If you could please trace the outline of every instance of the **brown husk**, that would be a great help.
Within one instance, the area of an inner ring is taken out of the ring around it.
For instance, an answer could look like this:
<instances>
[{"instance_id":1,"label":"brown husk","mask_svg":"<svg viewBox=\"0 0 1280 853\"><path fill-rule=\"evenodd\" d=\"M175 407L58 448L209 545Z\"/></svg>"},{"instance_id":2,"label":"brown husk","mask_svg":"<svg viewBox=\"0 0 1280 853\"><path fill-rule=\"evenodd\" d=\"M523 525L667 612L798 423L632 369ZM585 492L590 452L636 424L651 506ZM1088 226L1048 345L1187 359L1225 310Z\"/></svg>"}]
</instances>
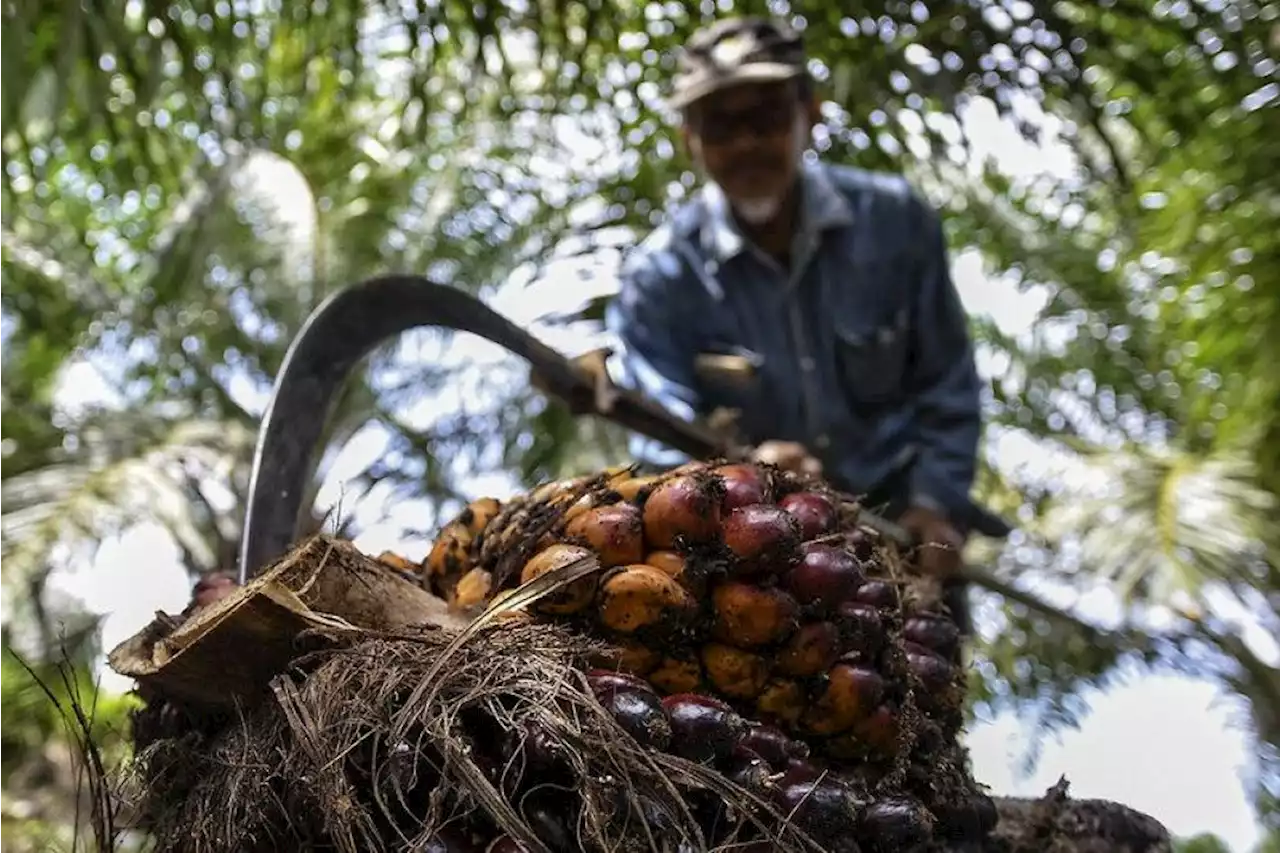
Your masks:
<instances>
[{"instance_id":1,"label":"brown husk","mask_svg":"<svg viewBox=\"0 0 1280 853\"><path fill-rule=\"evenodd\" d=\"M284 670L300 651L295 642L300 633L318 627L335 636L362 630L391 631L423 626L462 628L465 624L445 603L382 562L367 557L349 543L319 534L301 545L247 585L183 621L161 614L146 628L114 649L107 660L115 672L138 680L141 685L197 706L226 709L257 700L275 675Z\"/></svg>"}]
</instances>

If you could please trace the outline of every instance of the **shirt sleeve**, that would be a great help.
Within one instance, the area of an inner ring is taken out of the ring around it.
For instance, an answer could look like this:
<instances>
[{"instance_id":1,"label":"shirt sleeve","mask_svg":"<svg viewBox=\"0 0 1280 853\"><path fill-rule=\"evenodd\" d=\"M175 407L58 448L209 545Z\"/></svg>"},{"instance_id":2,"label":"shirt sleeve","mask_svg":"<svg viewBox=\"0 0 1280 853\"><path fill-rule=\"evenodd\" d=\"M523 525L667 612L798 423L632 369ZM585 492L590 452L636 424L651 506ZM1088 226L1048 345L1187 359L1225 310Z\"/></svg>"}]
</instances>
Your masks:
<instances>
[{"instance_id":1,"label":"shirt sleeve","mask_svg":"<svg viewBox=\"0 0 1280 853\"><path fill-rule=\"evenodd\" d=\"M681 286L679 260L660 250L639 250L627 259L620 274L619 292L606 308L605 326L614 354L609 363L611 378L615 384L644 395L678 417L690 422L694 419L699 403L694 381L693 367L696 345L688 318L692 306L679 297L691 289ZM689 456L647 437L633 433L629 440L629 453L635 461L657 468L673 467L690 460Z\"/></svg>"},{"instance_id":2,"label":"shirt sleeve","mask_svg":"<svg viewBox=\"0 0 1280 853\"><path fill-rule=\"evenodd\" d=\"M965 312L950 275L946 246L939 216L917 200L925 249L915 329L914 354L910 381L915 393L916 412L915 433L919 456L912 475L910 501L915 505L945 512L955 518L966 514L976 470L976 458L981 429L981 385L977 370Z\"/></svg>"}]
</instances>

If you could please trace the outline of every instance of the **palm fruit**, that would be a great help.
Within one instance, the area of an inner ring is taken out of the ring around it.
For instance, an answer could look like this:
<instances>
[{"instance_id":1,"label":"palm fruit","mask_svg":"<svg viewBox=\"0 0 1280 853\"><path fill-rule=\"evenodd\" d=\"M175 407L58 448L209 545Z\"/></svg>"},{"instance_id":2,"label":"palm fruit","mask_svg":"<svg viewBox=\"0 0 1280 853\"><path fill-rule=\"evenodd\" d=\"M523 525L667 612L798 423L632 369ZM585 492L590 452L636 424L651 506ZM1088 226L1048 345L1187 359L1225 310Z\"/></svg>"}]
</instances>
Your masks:
<instances>
[{"instance_id":1,"label":"palm fruit","mask_svg":"<svg viewBox=\"0 0 1280 853\"><path fill-rule=\"evenodd\" d=\"M801 528L795 517L780 507L764 504L754 504L737 508L727 514L721 529L722 540L730 558L730 574L736 577L770 578L788 570L800 560Z\"/></svg>"},{"instance_id":2,"label":"palm fruit","mask_svg":"<svg viewBox=\"0 0 1280 853\"><path fill-rule=\"evenodd\" d=\"M658 550L672 550L678 541L692 543L713 541L719 532L721 524L721 501L723 497L723 485L712 476L702 472L678 474L656 483L644 499L643 510L643 526L646 541L651 548Z\"/></svg>"},{"instance_id":3,"label":"palm fruit","mask_svg":"<svg viewBox=\"0 0 1280 853\"><path fill-rule=\"evenodd\" d=\"M500 502L493 498L485 497L472 502L440 531L424 563L430 587L447 600L452 600L452 593L459 580L473 568L472 554L475 541L494 519L500 508Z\"/></svg>"},{"instance_id":4,"label":"palm fruit","mask_svg":"<svg viewBox=\"0 0 1280 853\"><path fill-rule=\"evenodd\" d=\"M922 583L913 588L904 600L902 630L906 663L916 690L919 705L927 719L941 728L945 739L953 741L963 725L963 706L966 689L966 676L961 660L961 638L959 628L949 615L930 584Z\"/></svg>"},{"instance_id":5,"label":"palm fruit","mask_svg":"<svg viewBox=\"0 0 1280 853\"><path fill-rule=\"evenodd\" d=\"M891 759L896 746L889 736L860 737L857 727L903 708L909 697L908 667L919 662L920 654L906 654L891 634L901 623L897 590L887 578L875 576L873 535L856 527L856 506L818 484L764 465L689 463L657 477L635 478L625 469L545 485L504 505L478 500L442 530L425 565L428 583L460 607L475 607L477 595L493 596L593 554L602 570L530 605L535 617L565 622L617 646L607 664L645 677L663 693L704 692L771 721L795 735L822 741L842 737L859 741L863 753Z\"/></svg>"},{"instance_id":6,"label":"palm fruit","mask_svg":"<svg viewBox=\"0 0 1280 853\"><path fill-rule=\"evenodd\" d=\"M835 504L826 496L812 492L797 492L786 496L780 501L779 506L797 520L805 540L812 540L835 531L839 519Z\"/></svg>"},{"instance_id":7,"label":"palm fruit","mask_svg":"<svg viewBox=\"0 0 1280 853\"><path fill-rule=\"evenodd\" d=\"M645 554L645 534L642 514L639 508L628 502L585 509L568 521L564 533L571 539L580 539L598 555L603 567L609 567L643 562Z\"/></svg>"},{"instance_id":8,"label":"palm fruit","mask_svg":"<svg viewBox=\"0 0 1280 853\"><path fill-rule=\"evenodd\" d=\"M565 616L577 613L591 606L596 592L597 578L592 575L577 580L550 596L539 600L534 606L537 612L555 616ZM555 571L592 556L592 551L584 547L560 543L555 543L540 551L524 565L519 578L520 584L526 584L545 574Z\"/></svg>"},{"instance_id":9,"label":"palm fruit","mask_svg":"<svg viewBox=\"0 0 1280 853\"><path fill-rule=\"evenodd\" d=\"M546 485L501 505L479 501L443 529L424 567L428 584L452 601L471 605L478 591L487 589L490 600L549 572L593 555L600 570L529 605L532 618L557 621L612 644L595 665L638 679L663 700L670 733L640 721L657 713L651 700L628 698L638 687L609 687L607 705L629 730L692 760L722 762L745 756L735 721L753 720L841 772L855 770L866 783L912 775L907 768L928 766L933 753L954 741L963 682L954 622L903 592L904 576L874 532L857 524L857 504L813 480L763 465L688 463L659 476L638 478L625 468ZM857 827L885 838L912 838L918 801L859 812ZM771 795L786 800L817 783L800 773ZM725 768L746 781L758 776L761 768L741 761ZM834 804L841 795L820 788L810 801ZM938 800L914 783L901 790L925 800ZM831 804L805 807L832 811Z\"/></svg>"},{"instance_id":10,"label":"palm fruit","mask_svg":"<svg viewBox=\"0 0 1280 853\"><path fill-rule=\"evenodd\" d=\"M906 794L872 792L856 778L812 758L808 745L777 728L743 716L727 703L702 694L674 694L661 699L643 679L595 669L586 675L591 689L598 700L636 741L719 770L731 780L755 794L829 850L871 853L912 850L931 839L934 818L921 804ZM709 820L704 828L711 843L717 842L715 820ZM769 849L767 840L760 840L761 850Z\"/></svg>"},{"instance_id":11,"label":"palm fruit","mask_svg":"<svg viewBox=\"0 0 1280 853\"><path fill-rule=\"evenodd\" d=\"M474 608L488 600L493 587L493 581L492 574L486 570L478 568L469 570L459 578L450 601L455 608L462 610L469 610Z\"/></svg>"}]
</instances>

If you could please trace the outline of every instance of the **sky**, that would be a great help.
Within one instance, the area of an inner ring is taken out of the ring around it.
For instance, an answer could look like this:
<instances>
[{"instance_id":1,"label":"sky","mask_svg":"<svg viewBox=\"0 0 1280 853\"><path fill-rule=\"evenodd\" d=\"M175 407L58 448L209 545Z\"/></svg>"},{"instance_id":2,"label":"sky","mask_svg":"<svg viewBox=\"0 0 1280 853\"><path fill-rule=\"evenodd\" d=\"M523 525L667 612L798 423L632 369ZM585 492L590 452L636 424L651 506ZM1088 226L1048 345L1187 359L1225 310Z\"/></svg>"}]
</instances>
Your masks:
<instances>
[{"instance_id":1,"label":"sky","mask_svg":"<svg viewBox=\"0 0 1280 853\"><path fill-rule=\"evenodd\" d=\"M1128 683L1091 697L1091 712L1080 728L1050 739L1030 776L1019 773L1028 734L1025 723L1007 713L982 721L967 733L977 777L998 794L1037 796L1064 774L1071 783L1073 796L1114 799L1151 814L1180 836L1211 831L1223 837L1235 851L1248 851L1259 836L1240 776L1248 761L1247 744L1234 722L1236 710L1225 704L1213 685L1180 676L1132 677ZM190 587L168 534L154 525L141 525L104 544L94 564L58 574L54 585L81 598L91 611L105 615L102 643L109 649L143 627L157 610L178 613L189 601ZM555 329L537 318L569 309L593 295L588 288L610 289L607 278L585 283L576 268L560 265L534 286L509 287L496 295L493 306L570 355L594 345L576 329ZM986 276L976 253L958 253L953 259L953 275L965 306L972 314L990 316L1007 335L1030 336L1044 298L1040 292L1019 292L1009 283ZM1001 167L1015 176L1066 175L1073 167L1065 146L1033 146L995 116L994 109L979 103L966 117L966 129L976 149L998 157ZM252 184L276 198L287 221L305 233L311 206L297 172L268 160L256 160ZM412 558L424 556L429 529L411 543L401 540L399 530L413 527L417 506L394 507L389 518L364 524L355 544L373 554L389 548ZM323 507L338 502L345 481L380 453L382 438L374 431L365 431L341 451L319 500ZM447 356L469 364L469 375L513 363L500 349L469 336L457 336ZM63 379L59 400L69 406L103 396L104 388L91 369L74 367ZM994 445L1001 468L1048 464L1036 447L1012 434ZM422 404L435 412L453 407L471 391L465 375L455 388ZM467 484L472 495L506 496L516 488L510 480L497 477ZM114 690L128 689L129 683L104 670L103 687ZM265 401L259 392L249 408L260 410ZM238 400L256 392L239 388Z\"/></svg>"}]
</instances>

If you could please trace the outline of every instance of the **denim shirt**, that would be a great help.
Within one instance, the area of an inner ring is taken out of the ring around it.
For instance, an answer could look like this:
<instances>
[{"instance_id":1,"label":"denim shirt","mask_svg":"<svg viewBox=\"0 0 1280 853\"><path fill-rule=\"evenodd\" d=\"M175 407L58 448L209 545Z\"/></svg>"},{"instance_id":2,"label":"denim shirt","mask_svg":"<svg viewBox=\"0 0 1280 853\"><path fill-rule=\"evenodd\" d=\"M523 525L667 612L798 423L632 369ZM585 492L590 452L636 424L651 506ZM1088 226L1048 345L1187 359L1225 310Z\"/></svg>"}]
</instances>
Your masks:
<instances>
[{"instance_id":1,"label":"denim shirt","mask_svg":"<svg viewBox=\"0 0 1280 853\"><path fill-rule=\"evenodd\" d=\"M704 417L717 408L739 409L739 437L754 444L773 439L800 442L822 461L826 477L842 489L862 495L898 477L905 492L892 498L964 516L968 508L980 431L980 389L966 317L950 277L941 221L902 178L826 164L808 164L803 172L801 214L788 271L744 238L733 223L723 192L708 183L691 201L670 211L667 220L625 258L619 292L606 309L606 328L615 352L609 367L614 382L642 392L682 418ZM700 354L738 354L757 362L753 378L734 380L697 368ZM658 466L677 465L685 456L635 435L630 448L634 459Z\"/></svg>"}]
</instances>

